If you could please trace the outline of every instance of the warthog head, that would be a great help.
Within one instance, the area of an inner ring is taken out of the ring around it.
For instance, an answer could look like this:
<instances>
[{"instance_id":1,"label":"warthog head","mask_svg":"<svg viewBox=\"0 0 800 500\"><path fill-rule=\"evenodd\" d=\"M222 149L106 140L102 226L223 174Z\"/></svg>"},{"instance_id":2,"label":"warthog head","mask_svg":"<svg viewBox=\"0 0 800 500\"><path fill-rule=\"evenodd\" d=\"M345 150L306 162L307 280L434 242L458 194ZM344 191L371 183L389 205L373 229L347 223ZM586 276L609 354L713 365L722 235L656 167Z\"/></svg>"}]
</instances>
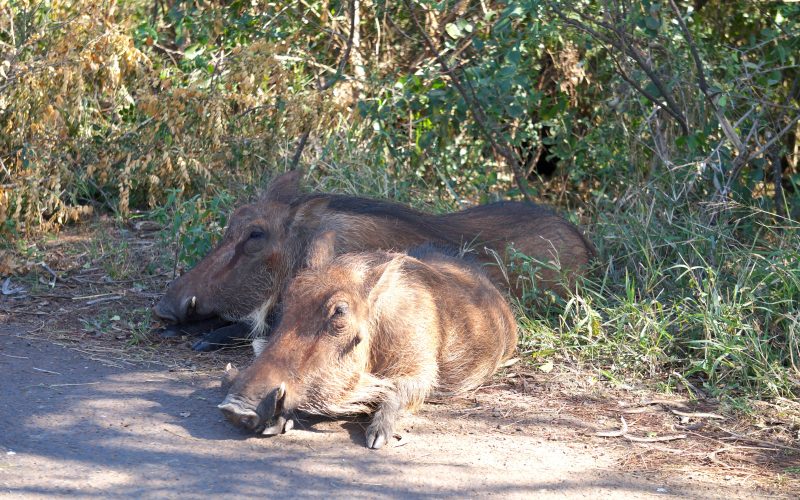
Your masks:
<instances>
[{"instance_id":1,"label":"warthog head","mask_svg":"<svg viewBox=\"0 0 800 500\"><path fill-rule=\"evenodd\" d=\"M337 259L338 265L324 266L333 256L333 233L327 232L315 246L309 258L309 268L299 274L287 288L280 321L269 339L256 348L258 356L251 366L244 370L234 379L228 395L219 407L230 423L248 430L268 435L281 434L296 409L323 414L353 413L368 410L357 402L366 400L364 391L381 392L382 384L372 385L368 383L368 363L370 351L369 293L364 290L372 263L360 262L355 266L348 256Z\"/></svg>"},{"instance_id":2,"label":"warthog head","mask_svg":"<svg viewBox=\"0 0 800 500\"><path fill-rule=\"evenodd\" d=\"M295 264L296 247L302 239L291 223L301 215L289 202L297 195L299 172L290 172L275 179L257 202L239 207L233 213L221 242L189 272L174 280L153 310L154 316L168 323L183 323L218 316L230 321L249 321L255 330L262 329L268 312L272 309L284 284L290 275Z\"/></svg>"}]
</instances>

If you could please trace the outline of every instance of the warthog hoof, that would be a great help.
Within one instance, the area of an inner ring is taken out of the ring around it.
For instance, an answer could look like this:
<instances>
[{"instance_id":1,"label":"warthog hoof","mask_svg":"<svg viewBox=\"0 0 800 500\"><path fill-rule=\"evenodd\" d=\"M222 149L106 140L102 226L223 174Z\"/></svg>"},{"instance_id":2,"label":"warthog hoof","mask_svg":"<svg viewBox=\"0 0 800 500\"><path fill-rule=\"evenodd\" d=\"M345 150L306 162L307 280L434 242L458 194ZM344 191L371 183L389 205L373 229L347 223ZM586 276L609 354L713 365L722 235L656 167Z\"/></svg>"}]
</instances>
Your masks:
<instances>
[{"instance_id":1,"label":"warthog hoof","mask_svg":"<svg viewBox=\"0 0 800 500\"><path fill-rule=\"evenodd\" d=\"M368 428L366 434L367 447L371 449L380 449L388 442L392 434L392 427L386 423L379 423L373 422Z\"/></svg>"}]
</instances>

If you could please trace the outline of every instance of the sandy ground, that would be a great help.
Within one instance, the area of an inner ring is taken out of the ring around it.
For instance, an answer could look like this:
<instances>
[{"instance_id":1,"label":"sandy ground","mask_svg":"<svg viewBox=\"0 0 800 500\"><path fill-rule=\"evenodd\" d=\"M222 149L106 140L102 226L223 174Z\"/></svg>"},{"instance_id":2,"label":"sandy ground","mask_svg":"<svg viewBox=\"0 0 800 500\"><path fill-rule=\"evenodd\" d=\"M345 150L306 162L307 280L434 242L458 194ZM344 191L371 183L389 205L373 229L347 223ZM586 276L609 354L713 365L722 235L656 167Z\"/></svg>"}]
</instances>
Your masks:
<instances>
[{"instance_id":1,"label":"sandy ground","mask_svg":"<svg viewBox=\"0 0 800 500\"><path fill-rule=\"evenodd\" d=\"M404 418L398 430L402 436L389 447L375 452L364 447L363 422L324 421L302 422L286 435L270 438L249 436L225 423L215 405L225 396L219 384L219 373L171 369L152 364L112 366L78 351L27 335L22 326L0 325L0 402L0 496L19 498L60 497L127 497L188 498L229 495L255 497L296 496L353 497L490 496L509 497L648 497L739 498L791 496L791 489L742 477L694 472L657 465L646 470L620 466L632 452L633 443L611 444L599 438L586 438L580 422L556 417L538 398L501 389L481 391L474 400L452 404L427 404L419 414ZM520 404L530 409L521 419Z\"/></svg>"}]
</instances>

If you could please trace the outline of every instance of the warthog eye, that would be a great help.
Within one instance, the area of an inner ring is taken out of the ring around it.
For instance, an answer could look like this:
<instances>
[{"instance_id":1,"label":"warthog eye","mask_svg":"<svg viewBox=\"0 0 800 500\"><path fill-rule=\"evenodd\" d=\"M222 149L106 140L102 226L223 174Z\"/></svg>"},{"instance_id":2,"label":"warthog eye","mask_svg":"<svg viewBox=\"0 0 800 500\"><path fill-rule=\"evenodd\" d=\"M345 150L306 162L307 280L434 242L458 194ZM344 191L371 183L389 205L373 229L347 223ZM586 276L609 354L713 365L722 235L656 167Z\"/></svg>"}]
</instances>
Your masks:
<instances>
[{"instance_id":1,"label":"warthog eye","mask_svg":"<svg viewBox=\"0 0 800 500\"><path fill-rule=\"evenodd\" d=\"M333 317L339 317L344 315L348 313L349 309L349 306L345 303L340 303L335 306L332 316Z\"/></svg>"},{"instance_id":2,"label":"warthog eye","mask_svg":"<svg viewBox=\"0 0 800 500\"><path fill-rule=\"evenodd\" d=\"M258 229L255 229L251 231L249 235L249 239L253 240L254 239L261 239L266 238L266 232L263 231Z\"/></svg>"}]
</instances>

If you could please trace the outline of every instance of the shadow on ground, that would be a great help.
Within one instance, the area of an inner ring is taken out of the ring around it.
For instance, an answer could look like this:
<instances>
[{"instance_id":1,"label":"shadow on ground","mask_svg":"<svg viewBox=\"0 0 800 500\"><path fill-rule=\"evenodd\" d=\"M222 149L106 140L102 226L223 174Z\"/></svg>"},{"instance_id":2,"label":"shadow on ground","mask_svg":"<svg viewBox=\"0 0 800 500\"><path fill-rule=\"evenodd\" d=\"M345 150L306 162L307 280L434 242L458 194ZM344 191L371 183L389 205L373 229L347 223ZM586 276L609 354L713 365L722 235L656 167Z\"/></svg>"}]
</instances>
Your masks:
<instances>
[{"instance_id":1,"label":"shadow on ground","mask_svg":"<svg viewBox=\"0 0 800 500\"><path fill-rule=\"evenodd\" d=\"M260 497L276 495L357 497L480 496L524 497L537 496L609 496L644 497L671 494L698 498L750 496L759 492L721 486L692 478L661 473L616 473L614 457L605 450L580 444L544 440L523 431L528 428L556 425L549 418L528 418L514 424L519 432L499 433L493 420L454 415L429 404L421 415L407 417L399 427L405 438L393 447L375 452L364 448L363 423L319 420L307 422L285 435L272 438L251 437L225 423L215 405L225 396L216 379L145 367L127 369L107 366L66 348L18 336L19 329L0 327L0 370L5 375L0 394L0 492L19 497L49 497L69 494L84 497L198 497L228 495Z\"/></svg>"}]
</instances>

